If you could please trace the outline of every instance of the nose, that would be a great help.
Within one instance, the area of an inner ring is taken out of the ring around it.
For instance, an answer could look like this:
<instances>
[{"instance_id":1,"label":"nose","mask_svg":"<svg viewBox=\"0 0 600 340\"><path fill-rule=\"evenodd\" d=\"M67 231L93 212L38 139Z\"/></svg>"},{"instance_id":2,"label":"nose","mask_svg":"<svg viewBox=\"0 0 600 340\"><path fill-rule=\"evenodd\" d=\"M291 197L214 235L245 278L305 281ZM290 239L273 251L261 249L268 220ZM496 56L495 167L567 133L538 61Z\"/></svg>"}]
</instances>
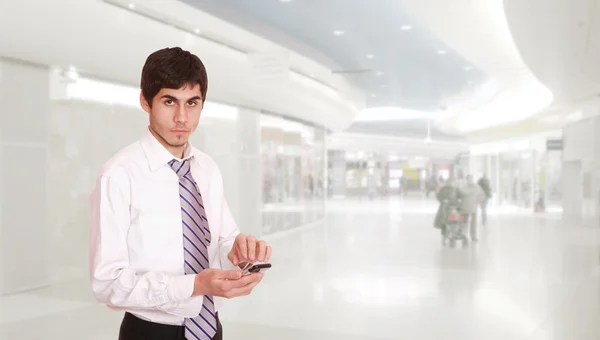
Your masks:
<instances>
[{"instance_id":1,"label":"nose","mask_svg":"<svg viewBox=\"0 0 600 340\"><path fill-rule=\"evenodd\" d=\"M185 105L180 105L177 110L174 118L176 123L180 123L184 124L186 123L188 119L188 115L186 110Z\"/></svg>"}]
</instances>

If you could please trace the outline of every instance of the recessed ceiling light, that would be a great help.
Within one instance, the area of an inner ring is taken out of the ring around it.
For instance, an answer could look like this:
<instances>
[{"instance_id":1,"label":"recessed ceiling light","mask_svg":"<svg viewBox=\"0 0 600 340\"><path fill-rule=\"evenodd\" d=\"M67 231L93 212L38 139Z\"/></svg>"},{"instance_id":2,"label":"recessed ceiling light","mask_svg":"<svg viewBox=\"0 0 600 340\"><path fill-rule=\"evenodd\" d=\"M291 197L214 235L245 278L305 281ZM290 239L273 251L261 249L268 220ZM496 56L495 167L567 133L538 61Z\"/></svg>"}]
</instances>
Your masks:
<instances>
[{"instance_id":1,"label":"recessed ceiling light","mask_svg":"<svg viewBox=\"0 0 600 340\"><path fill-rule=\"evenodd\" d=\"M201 33L200 32L200 29L199 28L195 28L194 32L197 34Z\"/></svg>"},{"instance_id":2,"label":"recessed ceiling light","mask_svg":"<svg viewBox=\"0 0 600 340\"><path fill-rule=\"evenodd\" d=\"M383 76L384 74L384 72L379 71L375 74L378 76Z\"/></svg>"},{"instance_id":3,"label":"recessed ceiling light","mask_svg":"<svg viewBox=\"0 0 600 340\"><path fill-rule=\"evenodd\" d=\"M367 54L366 57L368 59L373 59L375 56L372 54Z\"/></svg>"},{"instance_id":4,"label":"recessed ceiling light","mask_svg":"<svg viewBox=\"0 0 600 340\"><path fill-rule=\"evenodd\" d=\"M437 53L441 55L447 54L447 51L443 50L438 50Z\"/></svg>"},{"instance_id":5,"label":"recessed ceiling light","mask_svg":"<svg viewBox=\"0 0 600 340\"><path fill-rule=\"evenodd\" d=\"M465 71L469 71L472 70L472 67L468 66L464 68Z\"/></svg>"},{"instance_id":6,"label":"recessed ceiling light","mask_svg":"<svg viewBox=\"0 0 600 340\"><path fill-rule=\"evenodd\" d=\"M345 31L341 30L336 30L332 33L336 36L341 36L345 34Z\"/></svg>"},{"instance_id":7,"label":"recessed ceiling light","mask_svg":"<svg viewBox=\"0 0 600 340\"><path fill-rule=\"evenodd\" d=\"M372 98L376 98L378 96L375 94L371 94L371 95Z\"/></svg>"},{"instance_id":8,"label":"recessed ceiling light","mask_svg":"<svg viewBox=\"0 0 600 340\"><path fill-rule=\"evenodd\" d=\"M283 3L288 3L294 1L292 0L278 0Z\"/></svg>"},{"instance_id":9,"label":"recessed ceiling light","mask_svg":"<svg viewBox=\"0 0 600 340\"><path fill-rule=\"evenodd\" d=\"M401 30L406 31L408 31L412 29L412 26L408 25L402 25L401 28Z\"/></svg>"},{"instance_id":10,"label":"recessed ceiling light","mask_svg":"<svg viewBox=\"0 0 600 340\"><path fill-rule=\"evenodd\" d=\"M387 88L387 85L386 84L382 84L381 87L382 88Z\"/></svg>"},{"instance_id":11,"label":"recessed ceiling light","mask_svg":"<svg viewBox=\"0 0 600 340\"><path fill-rule=\"evenodd\" d=\"M135 4L134 3L130 3L128 6L130 10L131 8L131 10L135 9Z\"/></svg>"}]
</instances>

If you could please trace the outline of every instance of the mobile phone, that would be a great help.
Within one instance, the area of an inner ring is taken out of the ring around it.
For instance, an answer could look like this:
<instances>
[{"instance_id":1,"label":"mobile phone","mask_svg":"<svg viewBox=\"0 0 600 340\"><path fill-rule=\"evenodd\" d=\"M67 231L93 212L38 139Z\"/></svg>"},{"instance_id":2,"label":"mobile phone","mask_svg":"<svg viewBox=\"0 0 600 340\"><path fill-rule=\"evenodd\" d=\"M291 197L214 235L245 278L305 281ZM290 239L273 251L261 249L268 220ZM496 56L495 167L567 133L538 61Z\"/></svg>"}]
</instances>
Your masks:
<instances>
[{"instance_id":1,"label":"mobile phone","mask_svg":"<svg viewBox=\"0 0 600 340\"><path fill-rule=\"evenodd\" d=\"M253 273L264 272L273 266L269 263L262 263L260 264L255 264L248 268L244 270L244 274L249 274Z\"/></svg>"}]
</instances>

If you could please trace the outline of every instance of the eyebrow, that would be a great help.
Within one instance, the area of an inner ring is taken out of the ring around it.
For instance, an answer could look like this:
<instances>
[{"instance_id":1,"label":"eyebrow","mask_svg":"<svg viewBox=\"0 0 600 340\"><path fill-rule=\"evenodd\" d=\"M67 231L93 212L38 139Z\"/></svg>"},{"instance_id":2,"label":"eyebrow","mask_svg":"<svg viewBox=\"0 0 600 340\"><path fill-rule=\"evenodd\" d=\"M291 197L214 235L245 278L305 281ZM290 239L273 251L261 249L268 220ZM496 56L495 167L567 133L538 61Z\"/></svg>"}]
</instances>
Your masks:
<instances>
[{"instance_id":1,"label":"eyebrow","mask_svg":"<svg viewBox=\"0 0 600 340\"><path fill-rule=\"evenodd\" d=\"M179 101L179 99L173 96L169 95L164 95L160 98L169 99L175 101ZM199 96L195 96L186 100L185 101L199 100L203 99Z\"/></svg>"}]
</instances>

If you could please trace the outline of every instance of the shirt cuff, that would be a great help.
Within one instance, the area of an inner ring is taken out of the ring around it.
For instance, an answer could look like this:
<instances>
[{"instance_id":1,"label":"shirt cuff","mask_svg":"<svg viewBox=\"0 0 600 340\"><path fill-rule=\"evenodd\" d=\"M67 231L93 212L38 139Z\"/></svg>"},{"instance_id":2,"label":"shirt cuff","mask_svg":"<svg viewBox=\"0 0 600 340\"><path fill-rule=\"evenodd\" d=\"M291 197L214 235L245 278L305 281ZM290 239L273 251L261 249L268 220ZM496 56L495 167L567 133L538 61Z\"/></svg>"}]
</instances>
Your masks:
<instances>
[{"instance_id":1,"label":"shirt cuff","mask_svg":"<svg viewBox=\"0 0 600 340\"><path fill-rule=\"evenodd\" d=\"M191 297L193 293L194 289L195 279L196 274L192 274L188 275L184 275L178 276L173 277L168 289L168 294L172 302L173 301L177 301L177 302L185 300Z\"/></svg>"}]
</instances>

